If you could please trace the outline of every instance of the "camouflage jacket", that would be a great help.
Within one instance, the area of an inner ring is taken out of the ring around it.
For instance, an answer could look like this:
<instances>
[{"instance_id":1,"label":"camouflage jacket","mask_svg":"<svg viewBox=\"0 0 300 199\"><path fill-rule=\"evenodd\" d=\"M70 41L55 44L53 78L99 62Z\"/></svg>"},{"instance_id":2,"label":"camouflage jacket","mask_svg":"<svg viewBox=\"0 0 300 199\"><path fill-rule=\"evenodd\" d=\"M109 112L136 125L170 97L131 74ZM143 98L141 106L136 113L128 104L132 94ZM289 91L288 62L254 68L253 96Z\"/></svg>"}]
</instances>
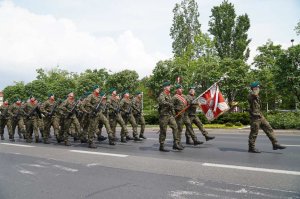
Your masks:
<instances>
[{"instance_id":1,"label":"camouflage jacket","mask_svg":"<svg viewBox=\"0 0 300 199\"><path fill-rule=\"evenodd\" d=\"M174 115L174 107L172 99L172 97L164 92L162 92L159 96L157 100L159 105L158 110L160 115L170 115L168 116Z\"/></svg>"},{"instance_id":2,"label":"camouflage jacket","mask_svg":"<svg viewBox=\"0 0 300 199\"><path fill-rule=\"evenodd\" d=\"M175 94L172 99L173 101L174 107L174 111L175 109L176 114L184 109L188 104L186 98L186 96L182 94L182 95Z\"/></svg>"},{"instance_id":3,"label":"camouflage jacket","mask_svg":"<svg viewBox=\"0 0 300 199\"><path fill-rule=\"evenodd\" d=\"M143 112L142 107L142 101L136 98L135 97L132 101L132 106L131 104L132 108L132 113L136 116L138 116L142 115L142 110Z\"/></svg>"},{"instance_id":4,"label":"camouflage jacket","mask_svg":"<svg viewBox=\"0 0 300 199\"><path fill-rule=\"evenodd\" d=\"M46 101L42 104L41 103L40 109L42 113L46 116L50 116L51 113L53 114L51 116L57 116L58 110L57 112L58 102L49 100L48 100Z\"/></svg>"},{"instance_id":5,"label":"camouflage jacket","mask_svg":"<svg viewBox=\"0 0 300 199\"><path fill-rule=\"evenodd\" d=\"M76 104L76 102L77 101L73 100L66 99L66 100L62 102L58 108L61 115L65 117L73 118L76 117L75 110L76 110L76 106L73 112L72 111L72 110Z\"/></svg>"},{"instance_id":6,"label":"camouflage jacket","mask_svg":"<svg viewBox=\"0 0 300 199\"><path fill-rule=\"evenodd\" d=\"M9 108L8 112L9 116L10 117L16 120L19 119L21 118L19 117L23 117L24 111L22 105L18 105L14 103L15 104L10 105Z\"/></svg>"},{"instance_id":7,"label":"camouflage jacket","mask_svg":"<svg viewBox=\"0 0 300 199\"><path fill-rule=\"evenodd\" d=\"M251 94L248 96L248 100L250 108L249 111L251 119L259 119L263 116L260 110L260 106L261 100L260 102L259 96L256 96L252 94Z\"/></svg>"},{"instance_id":8,"label":"camouflage jacket","mask_svg":"<svg viewBox=\"0 0 300 199\"><path fill-rule=\"evenodd\" d=\"M84 111L82 112L92 112L100 101L101 100L100 97L97 96L92 93L93 94L91 94L85 98L82 104L84 105L79 108L82 110Z\"/></svg>"},{"instance_id":9,"label":"camouflage jacket","mask_svg":"<svg viewBox=\"0 0 300 199\"><path fill-rule=\"evenodd\" d=\"M31 102L27 102L26 104L25 102L24 109L25 115L28 117L40 117L40 113L39 104L37 103L32 104Z\"/></svg>"},{"instance_id":10,"label":"camouflage jacket","mask_svg":"<svg viewBox=\"0 0 300 199\"><path fill-rule=\"evenodd\" d=\"M110 117L114 117L116 115L120 113L120 105L119 100L113 97L109 97L111 98L109 99L107 104L108 106L108 113Z\"/></svg>"},{"instance_id":11,"label":"camouflage jacket","mask_svg":"<svg viewBox=\"0 0 300 199\"><path fill-rule=\"evenodd\" d=\"M8 113L9 107L9 105L4 105L0 106L0 119L7 119L9 115Z\"/></svg>"},{"instance_id":12,"label":"camouflage jacket","mask_svg":"<svg viewBox=\"0 0 300 199\"><path fill-rule=\"evenodd\" d=\"M194 116L196 115L196 111L199 106L198 102L193 102L193 101L195 98L195 96L189 95L186 96L187 101L190 106L187 110L186 113L190 116Z\"/></svg>"},{"instance_id":13,"label":"camouflage jacket","mask_svg":"<svg viewBox=\"0 0 300 199\"><path fill-rule=\"evenodd\" d=\"M120 110L123 117L129 117L127 116L131 115L132 112L131 101L130 99L123 98L120 102Z\"/></svg>"}]
</instances>

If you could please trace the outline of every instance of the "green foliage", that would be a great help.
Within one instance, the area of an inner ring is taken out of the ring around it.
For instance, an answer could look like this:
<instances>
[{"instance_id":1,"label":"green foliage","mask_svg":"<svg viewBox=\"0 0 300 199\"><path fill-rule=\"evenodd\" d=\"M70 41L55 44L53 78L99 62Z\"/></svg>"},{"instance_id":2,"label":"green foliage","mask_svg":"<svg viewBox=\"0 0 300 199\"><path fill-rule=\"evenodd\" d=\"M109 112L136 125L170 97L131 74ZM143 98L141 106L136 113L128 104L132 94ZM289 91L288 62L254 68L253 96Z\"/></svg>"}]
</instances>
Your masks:
<instances>
[{"instance_id":1,"label":"green foliage","mask_svg":"<svg viewBox=\"0 0 300 199\"><path fill-rule=\"evenodd\" d=\"M266 116L267 119L271 126L275 129L300 129L300 119L299 121L300 116L300 112L299 111L297 112L291 112L271 113L267 115Z\"/></svg>"},{"instance_id":2,"label":"green foliage","mask_svg":"<svg viewBox=\"0 0 300 199\"><path fill-rule=\"evenodd\" d=\"M4 95L4 98L10 102L10 104L13 103L16 98L23 100L27 99L26 97L25 86L24 82L15 82L15 85L5 87L3 91Z\"/></svg>"},{"instance_id":3,"label":"green foliage","mask_svg":"<svg viewBox=\"0 0 300 199\"><path fill-rule=\"evenodd\" d=\"M250 117L248 112L243 112L231 113L227 112L219 117L217 119L212 121L211 123L218 124L223 124L230 123L234 124L236 123L240 123L244 125L249 125L250 123ZM238 126L237 124L236 126Z\"/></svg>"},{"instance_id":4,"label":"green foliage","mask_svg":"<svg viewBox=\"0 0 300 199\"><path fill-rule=\"evenodd\" d=\"M224 126L230 127L234 126L233 123L228 122L224 124L226 125Z\"/></svg>"},{"instance_id":5,"label":"green foliage","mask_svg":"<svg viewBox=\"0 0 300 199\"><path fill-rule=\"evenodd\" d=\"M296 26L295 29L294 29L297 35L300 35L300 21L299 21Z\"/></svg>"},{"instance_id":6,"label":"green foliage","mask_svg":"<svg viewBox=\"0 0 300 199\"><path fill-rule=\"evenodd\" d=\"M209 32L214 36L215 46L218 53L221 59L228 58L247 60L249 56L250 51L248 47L251 40L248 37L247 31L249 30L250 26L250 22L249 18L247 14L242 15L237 17L235 11L233 3L228 3L228 1L223 1L221 5L213 7L211 11L212 11L211 19L209 22Z\"/></svg>"},{"instance_id":7,"label":"green foliage","mask_svg":"<svg viewBox=\"0 0 300 199\"><path fill-rule=\"evenodd\" d=\"M107 80L107 84L109 87L113 87L117 89L118 92L122 92L125 90L129 90L129 92L131 92L135 91L138 85L138 80L139 76L136 71L130 70L123 70L123 71L110 75Z\"/></svg>"},{"instance_id":8,"label":"green foliage","mask_svg":"<svg viewBox=\"0 0 300 199\"><path fill-rule=\"evenodd\" d=\"M38 79L39 80L34 80L25 85L25 89L27 97L28 100L31 95L32 95L39 101L43 101L47 99L47 95L48 87L46 83L42 80Z\"/></svg>"},{"instance_id":9,"label":"green foliage","mask_svg":"<svg viewBox=\"0 0 300 199\"><path fill-rule=\"evenodd\" d=\"M146 111L144 112L144 116L146 124L159 124L159 117L158 112L157 110L153 110L151 111Z\"/></svg>"}]
</instances>

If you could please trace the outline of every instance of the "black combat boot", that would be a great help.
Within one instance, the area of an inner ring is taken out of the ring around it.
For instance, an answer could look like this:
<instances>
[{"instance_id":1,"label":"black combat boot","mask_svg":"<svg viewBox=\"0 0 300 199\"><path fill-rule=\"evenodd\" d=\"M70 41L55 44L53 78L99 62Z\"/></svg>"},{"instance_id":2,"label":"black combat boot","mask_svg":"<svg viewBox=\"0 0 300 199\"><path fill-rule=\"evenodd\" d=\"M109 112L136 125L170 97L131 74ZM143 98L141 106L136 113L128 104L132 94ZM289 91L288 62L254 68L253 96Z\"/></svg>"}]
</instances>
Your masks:
<instances>
[{"instance_id":1,"label":"black combat boot","mask_svg":"<svg viewBox=\"0 0 300 199\"><path fill-rule=\"evenodd\" d=\"M1 135L1 140L5 140L4 137L4 135Z\"/></svg>"},{"instance_id":2,"label":"black combat boot","mask_svg":"<svg viewBox=\"0 0 300 199\"><path fill-rule=\"evenodd\" d=\"M134 140L134 138L128 135L127 137L126 135L126 139L127 141L130 140Z\"/></svg>"},{"instance_id":3,"label":"black combat boot","mask_svg":"<svg viewBox=\"0 0 300 199\"><path fill-rule=\"evenodd\" d=\"M92 148L94 149L98 147L92 142L93 143L89 143L89 146L87 147Z\"/></svg>"},{"instance_id":4,"label":"black combat boot","mask_svg":"<svg viewBox=\"0 0 300 199\"><path fill-rule=\"evenodd\" d=\"M23 138L21 133L17 134L19 135L19 139L22 139Z\"/></svg>"},{"instance_id":5,"label":"black combat boot","mask_svg":"<svg viewBox=\"0 0 300 199\"><path fill-rule=\"evenodd\" d=\"M61 140L57 134L56 137L57 143L61 143Z\"/></svg>"},{"instance_id":6,"label":"black combat boot","mask_svg":"<svg viewBox=\"0 0 300 199\"><path fill-rule=\"evenodd\" d=\"M205 137L206 141L212 140L216 138L213 136L206 135Z\"/></svg>"},{"instance_id":7,"label":"black combat boot","mask_svg":"<svg viewBox=\"0 0 300 199\"><path fill-rule=\"evenodd\" d=\"M199 145L204 143L202 141L194 140L194 146Z\"/></svg>"},{"instance_id":8,"label":"black combat boot","mask_svg":"<svg viewBox=\"0 0 300 199\"><path fill-rule=\"evenodd\" d=\"M107 137L100 135L99 137L98 135L98 140L99 142L103 141L107 139Z\"/></svg>"},{"instance_id":9,"label":"black combat boot","mask_svg":"<svg viewBox=\"0 0 300 199\"><path fill-rule=\"evenodd\" d=\"M183 150L183 148L179 145L176 143L173 145L173 149L176 150Z\"/></svg>"},{"instance_id":10,"label":"black combat boot","mask_svg":"<svg viewBox=\"0 0 300 199\"><path fill-rule=\"evenodd\" d=\"M273 145L273 150L281 149L280 150L287 148L286 147L276 143L274 144Z\"/></svg>"},{"instance_id":11,"label":"black combat boot","mask_svg":"<svg viewBox=\"0 0 300 199\"><path fill-rule=\"evenodd\" d=\"M259 150L254 147L249 147L249 148L248 152L251 153L261 153Z\"/></svg>"},{"instance_id":12,"label":"black combat boot","mask_svg":"<svg viewBox=\"0 0 300 199\"><path fill-rule=\"evenodd\" d=\"M165 149L163 144L160 144L159 151L165 152L169 152L169 150Z\"/></svg>"},{"instance_id":13,"label":"black combat boot","mask_svg":"<svg viewBox=\"0 0 300 199\"><path fill-rule=\"evenodd\" d=\"M186 144L188 145L192 145L193 143L191 137L186 137Z\"/></svg>"},{"instance_id":14,"label":"black combat boot","mask_svg":"<svg viewBox=\"0 0 300 199\"><path fill-rule=\"evenodd\" d=\"M142 133L141 135L140 133L139 138L146 139L147 139Z\"/></svg>"},{"instance_id":15,"label":"black combat boot","mask_svg":"<svg viewBox=\"0 0 300 199\"><path fill-rule=\"evenodd\" d=\"M35 143L39 143L39 137L37 135L35 138Z\"/></svg>"},{"instance_id":16,"label":"black combat boot","mask_svg":"<svg viewBox=\"0 0 300 199\"><path fill-rule=\"evenodd\" d=\"M134 141L141 141L143 140L138 137L136 135L134 138Z\"/></svg>"},{"instance_id":17,"label":"black combat boot","mask_svg":"<svg viewBox=\"0 0 300 199\"><path fill-rule=\"evenodd\" d=\"M45 139L44 142L44 144L50 144L49 140L47 139Z\"/></svg>"},{"instance_id":18,"label":"black combat boot","mask_svg":"<svg viewBox=\"0 0 300 199\"><path fill-rule=\"evenodd\" d=\"M9 140L12 142L15 142L15 139L13 138Z\"/></svg>"},{"instance_id":19,"label":"black combat boot","mask_svg":"<svg viewBox=\"0 0 300 199\"><path fill-rule=\"evenodd\" d=\"M127 143L126 138L127 137L121 137L121 142L123 143Z\"/></svg>"},{"instance_id":20,"label":"black combat boot","mask_svg":"<svg viewBox=\"0 0 300 199\"><path fill-rule=\"evenodd\" d=\"M109 145L115 145L115 141L114 143L113 139L109 139Z\"/></svg>"},{"instance_id":21,"label":"black combat boot","mask_svg":"<svg viewBox=\"0 0 300 199\"><path fill-rule=\"evenodd\" d=\"M67 140L65 141L64 142L65 146L71 146L70 142Z\"/></svg>"}]
</instances>

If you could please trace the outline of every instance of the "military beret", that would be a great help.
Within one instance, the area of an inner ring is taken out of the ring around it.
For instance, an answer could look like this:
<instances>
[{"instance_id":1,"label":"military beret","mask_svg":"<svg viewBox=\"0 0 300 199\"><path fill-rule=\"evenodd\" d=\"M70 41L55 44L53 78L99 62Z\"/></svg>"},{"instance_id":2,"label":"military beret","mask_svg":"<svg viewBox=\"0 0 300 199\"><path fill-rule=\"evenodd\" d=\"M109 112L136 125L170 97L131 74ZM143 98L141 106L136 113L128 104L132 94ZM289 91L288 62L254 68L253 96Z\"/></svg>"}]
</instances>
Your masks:
<instances>
[{"instance_id":1,"label":"military beret","mask_svg":"<svg viewBox=\"0 0 300 199\"><path fill-rule=\"evenodd\" d=\"M171 85L170 81L165 81L162 85L163 87L170 86Z\"/></svg>"},{"instance_id":2,"label":"military beret","mask_svg":"<svg viewBox=\"0 0 300 199\"><path fill-rule=\"evenodd\" d=\"M196 89L196 86L192 84L192 85L189 86L189 89Z\"/></svg>"},{"instance_id":3,"label":"military beret","mask_svg":"<svg viewBox=\"0 0 300 199\"><path fill-rule=\"evenodd\" d=\"M130 91L126 90L121 94L123 95L127 93L128 94L130 93L128 92Z\"/></svg>"},{"instance_id":4,"label":"military beret","mask_svg":"<svg viewBox=\"0 0 300 199\"><path fill-rule=\"evenodd\" d=\"M21 99L17 98L16 99L15 97L14 102L21 101Z\"/></svg>"},{"instance_id":5,"label":"military beret","mask_svg":"<svg viewBox=\"0 0 300 199\"><path fill-rule=\"evenodd\" d=\"M101 97L105 96L107 94L103 91L101 91L100 94Z\"/></svg>"},{"instance_id":6,"label":"military beret","mask_svg":"<svg viewBox=\"0 0 300 199\"><path fill-rule=\"evenodd\" d=\"M109 91L109 93L111 93L117 90L115 89L117 88L110 88Z\"/></svg>"},{"instance_id":7,"label":"military beret","mask_svg":"<svg viewBox=\"0 0 300 199\"><path fill-rule=\"evenodd\" d=\"M253 82L250 84L251 89L252 88L261 86L259 85L261 84L257 81Z\"/></svg>"},{"instance_id":8,"label":"military beret","mask_svg":"<svg viewBox=\"0 0 300 199\"><path fill-rule=\"evenodd\" d=\"M135 94L136 95L142 94L142 92L140 91L136 91Z\"/></svg>"},{"instance_id":9,"label":"military beret","mask_svg":"<svg viewBox=\"0 0 300 199\"><path fill-rule=\"evenodd\" d=\"M54 94L53 93L49 93L48 96L49 97L54 96Z\"/></svg>"},{"instance_id":10,"label":"military beret","mask_svg":"<svg viewBox=\"0 0 300 199\"><path fill-rule=\"evenodd\" d=\"M99 85L95 85L91 88L94 90L98 89L99 87L100 89Z\"/></svg>"},{"instance_id":11,"label":"military beret","mask_svg":"<svg viewBox=\"0 0 300 199\"><path fill-rule=\"evenodd\" d=\"M177 89L182 88L182 85L178 84L176 84L175 87Z\"/></svg>"}]
</instances>

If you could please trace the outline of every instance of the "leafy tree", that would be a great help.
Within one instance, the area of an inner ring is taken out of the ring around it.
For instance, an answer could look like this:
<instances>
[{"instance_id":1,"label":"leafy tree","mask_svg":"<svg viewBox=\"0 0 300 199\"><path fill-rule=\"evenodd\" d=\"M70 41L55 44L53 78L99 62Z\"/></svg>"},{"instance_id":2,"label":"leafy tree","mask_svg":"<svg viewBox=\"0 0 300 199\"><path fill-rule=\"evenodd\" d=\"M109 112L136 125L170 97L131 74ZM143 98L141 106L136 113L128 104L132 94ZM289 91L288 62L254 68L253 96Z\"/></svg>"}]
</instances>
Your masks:
<instances>
[{"instance_id":1,"label":"leafy tree","mask_svg":"<svg viewBox=\"0 0 300 199\"><path fill-rule=\"evenodd\" d=\"M250 21L248 15L246 14L240 16L236 16L234 5L225 0L220 6L216 6L212 8L212 15L210 16L209 27L209 31L214 37L215 46L218 53L221 59L228 58L247 60L249 56L250 51L248 47L251 40L248 37L247 31L249 30L250 26Z\"/></svg>"},{"instance_id":2,"label":"leafy tree","mask_svg":"<svg viewBox=\"0 0 300 199\"><path fill-rule=\"evenodd\" d=\"M34 80L25 85L26 95L28 100L31 95L32 95L37 99L40 101L46 100L47 99L47 95L48 87L46 83L42 80L38 79L39 80Z\"/></svg>"},{"instance_id":3,"label":"leafy tree","mask_svg":"<svg viewBox=\"0 0 300 199\"><path fill-rule=\"evenodd\" d=\"M295 30L297 35L300 35L300 21L299 21L296 26L294 30Z\"/></svg>"},{"instance_id":4,"label":"leafy tree","mask_svg":"<svg viewBox=\"0 0 300 199\"><path fill-rule=\"evenodd\" d=\"M138 80L139 76L136 71L130 70L123 70L123 71L110 75L107 80L107 84L108 86L116 88L119 92L123 92L125 90L129 90L129 92L134 92L136 89L138 85Z\"/></svg>"},{"instance_id":5,"label":"leafy tree","mask_svg":"<svg viewBox=\"0 0 300 199\"><path fill-rule=\"evenodd\" d=\"M193 45L195 42L195 37L201 33L200 26L201 28L201 26L198 20L199 17L198 6L195 0L183 0L180 4L178 3L176 4L174 9L173 10L174 15L173 18L173 22L172 26L170 30L170 35L173 40L172 46L173 48L173 53L177 56L181 56L188 51L189 45Z\"/></svg>"},{"instance_id":6,"label":"leafy tree","mask_svg":"<svg viewBox=\"0 0 300 199\"><path fill-rule=\"evenodd\" d=\"M17 98L22 99L20 100L25 100L27 96L26 95L25 90L25 86L24 82L15 82L15 85L5 87L3 91L4 95L4 98L8 100L10 103L11 104Z\"/></svg>"}]
</instances>

